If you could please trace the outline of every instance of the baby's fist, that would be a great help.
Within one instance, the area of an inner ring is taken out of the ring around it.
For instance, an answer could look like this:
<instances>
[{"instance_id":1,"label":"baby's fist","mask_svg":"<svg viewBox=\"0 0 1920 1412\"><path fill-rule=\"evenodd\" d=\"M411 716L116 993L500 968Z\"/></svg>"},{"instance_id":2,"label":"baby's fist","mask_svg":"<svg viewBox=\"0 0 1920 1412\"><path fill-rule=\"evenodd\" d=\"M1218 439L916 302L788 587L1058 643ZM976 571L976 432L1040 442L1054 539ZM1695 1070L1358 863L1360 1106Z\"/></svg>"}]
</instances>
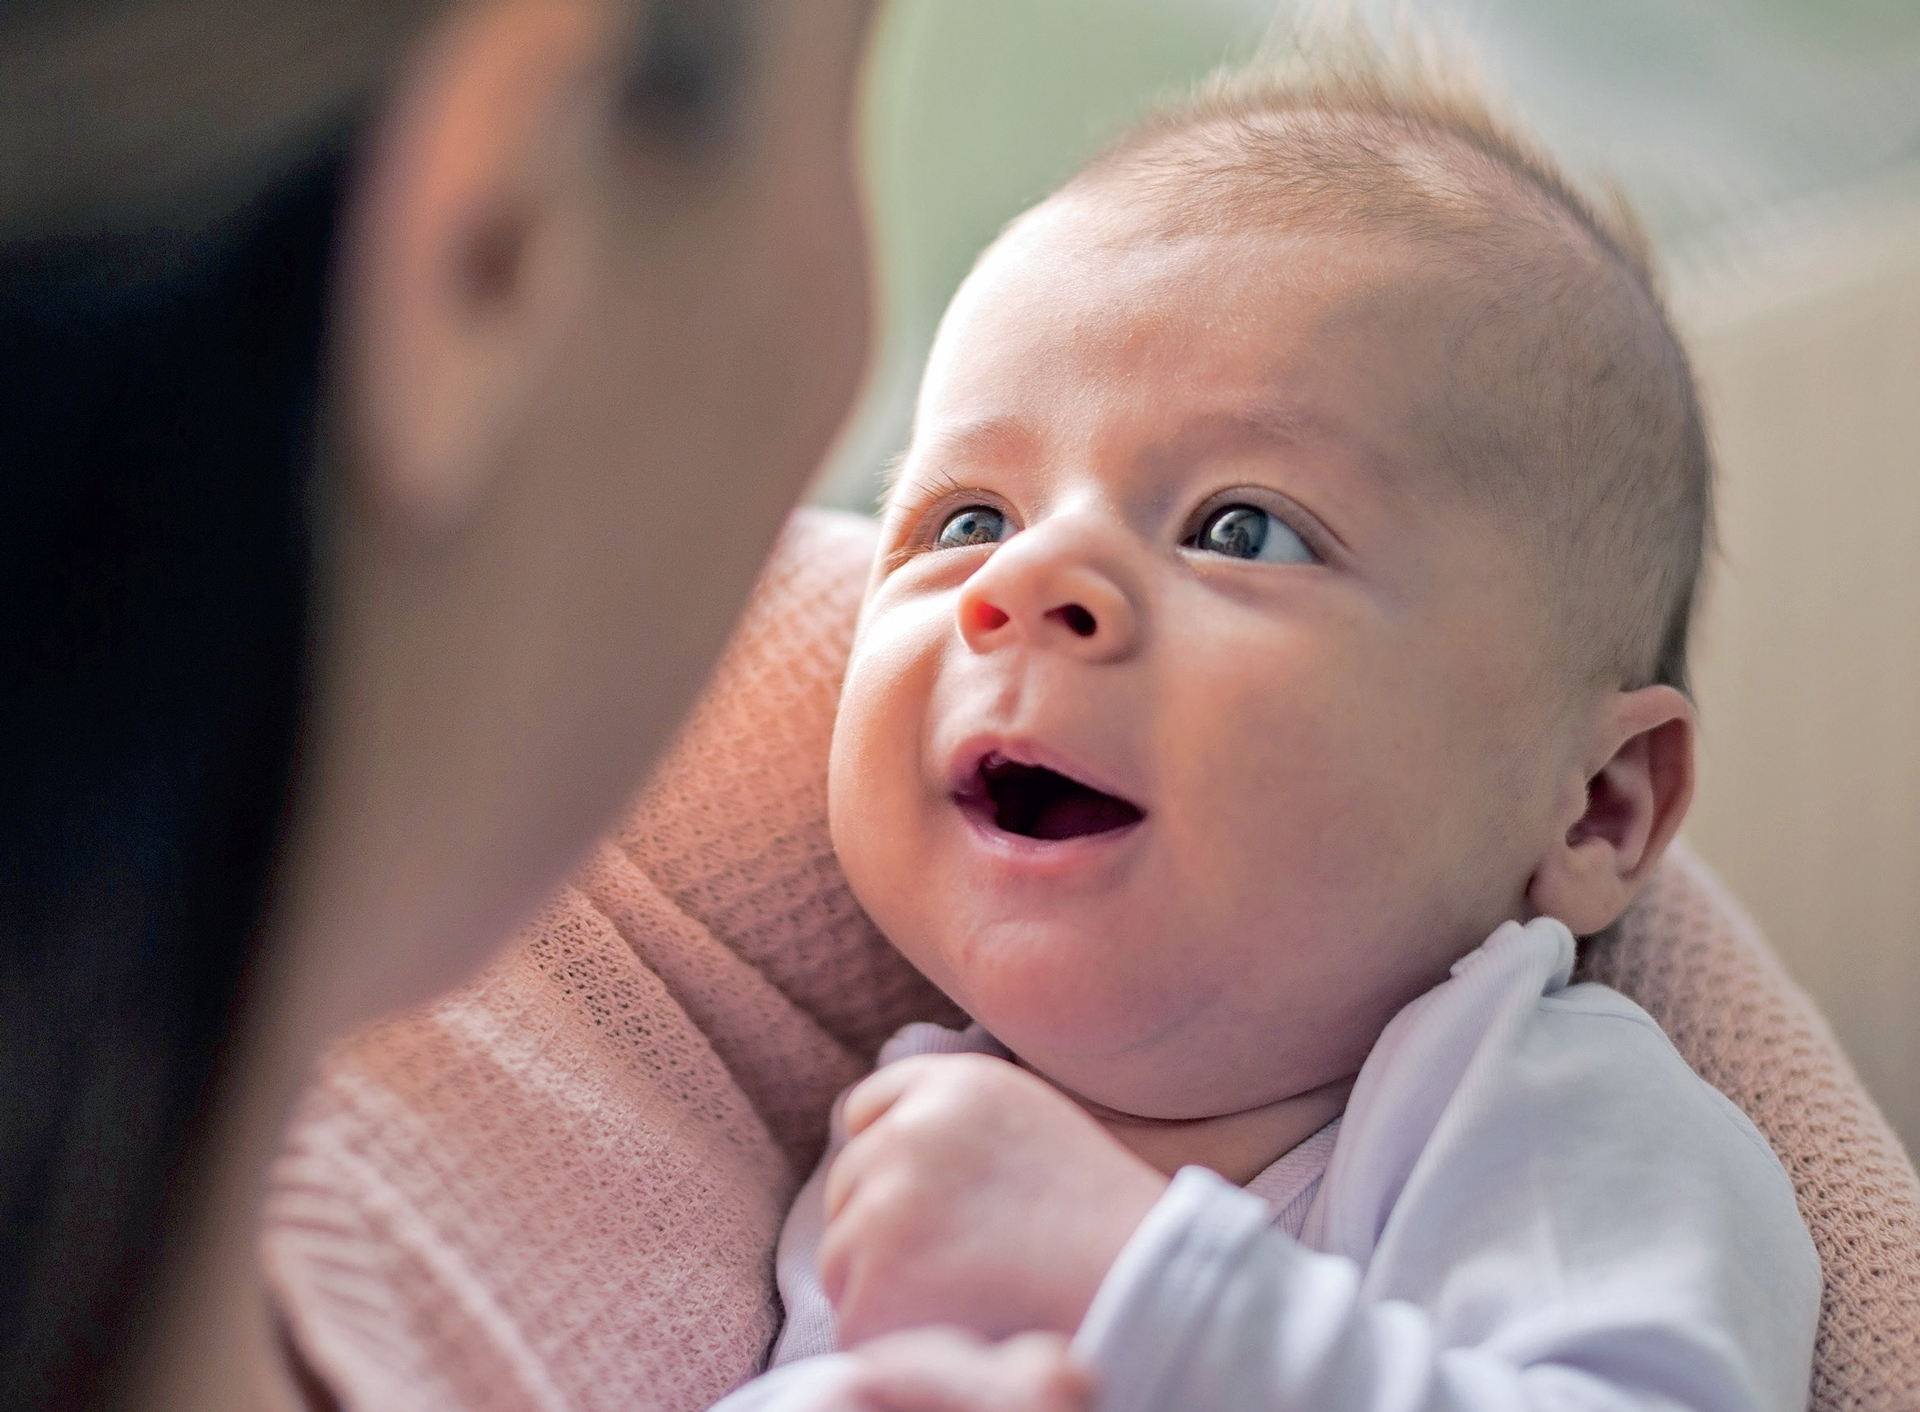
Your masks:
<instances>
[{"instance_id":1,"label":"baby's fist","mask_svg":"<svg viewBox=\"0 0 1920 1412\"><path fill-rule=\"evenodd\" d=\"M924 1328L883 1337L850 1352L799 1360L746 1384L715 1407L712 1412L1090 1412L1094 1387L1092 1376L1070 1358L1066 1340L1056 1335L1026 1334L995 1344L954 1328Z\"/></svg>"},{"instance_id":2,"label":"baby's fist","mask_svg":"<svg viewBox=\"0 0 1920 1412\"><path fill-rule=\"evenodd\" d=\"M957 1325L993 1339L1036 1329L1072 1334L1116 1255L1167 1185L1166 1178L1121 1146L1070 1099L1012 1064L978 1054L921 1056L888 1066L849 1093L844 1114L853 1138L828 1171L825 1193L827 1222L819 1252L822 1284L836 1310L843 1347L895 1330L933 1324Z\"/></svg>"},{"instance_id":3,"label":"baby's fist","mask_svg":"<svg viewBox=\"0 0 1920 1412\"><path fill-rule=\"evenodd\" d=\"M1085 1412L1092 1405L1092 1377L1070 1360L1066 1341L1056 1335L1026 1334L992 1345L954 1328L931 1328L898 1333L869 1343L854 1351L860 1370L856 1380L862 1411L885 1412Z\"/></svg>"}]
</instances>

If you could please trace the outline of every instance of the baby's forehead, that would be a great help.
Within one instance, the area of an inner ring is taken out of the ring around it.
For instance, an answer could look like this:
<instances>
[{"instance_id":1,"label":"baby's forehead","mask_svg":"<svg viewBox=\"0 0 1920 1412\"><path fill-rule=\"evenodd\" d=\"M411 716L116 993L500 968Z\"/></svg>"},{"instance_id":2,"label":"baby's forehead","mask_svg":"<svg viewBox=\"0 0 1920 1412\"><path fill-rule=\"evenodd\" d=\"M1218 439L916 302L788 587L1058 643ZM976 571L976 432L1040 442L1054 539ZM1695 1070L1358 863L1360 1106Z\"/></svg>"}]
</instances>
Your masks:
<instances>
[{"instance_id":1,"label":"baby's forehead","mask_svg":"<svg viewBox=\"0 0 1920 1412\"><path fill-rule=\"evenodd\" d=\"M1374 204L1329 199L1324 210L1289 199L1262 200L1262 177L1239 178L1250 190L1231 194L1232 181L1168 180L1151 168L1094 168L1016 222L985 256L954 306L960 316L1018 317L1029 308L1069 309L1078 329L1099 327L1104 299L1106 321L1133 333L1188 309L1211 321L1205 336L1227 348L1283 305L1285 319L1314 318L1320 338L1352 352L1385 343L1395 350L1424 347L1432 354L1425 371L1451 420L1511 421L1514 401L1539 379L1557 377L1556 363L1583 363L1603 347L1655 365L1670 360L1672 339L1656 301L1611 249L1537 192L1475 155L1442 147L1401 184L1420 188ZM1257 357L1258 339L1236 345Z\"/></svg>"},{"instance_id":2,"label":"baby's forehead","mask_svg":"<svg viewBox=\"0 0 1920 1412\"><path fill-rule=\"evenodd\" d=\"M1455 133L1361 114L1303 111L1228 122L1197 122L1095 162L1007 231L1006 254L1018 255L1025 234L1030 253L1076 241L1086 256L1175 244L1213 254L1224 264L1260 258L1258 251L1317 252L1321 261L1296 262L1295 278L1351 279L1362 254L1375 267L1392 263L1406 285L1470 287L1495 319L1546 316L1575 302L1636 297L1639 281L1628 276L1621 251L1576 209L1577 200L1544 174ZM1330 255L1350 257L1333 269Z\"/></svg>"},{"instance_id":3,"label":"baby's forehead","mask_svg":"<svg viewBox=\"0 0 1920 1412\"><path fill-rule=\"evenodd\" d=\"M1025 281L1022 293L1031 297L1037 281L1052 280L1054 293L1070 297L1087 278L1125 278L1144 284L1159 280L1167 293L1181 292L1180 281L1205 279L1203 288L1220 288L1223 273L1282 275L1292 285L1351 283L1363 272L1393 267L1442 269L1443 262L1385 229L1334 229L1312 221L1215 216L1196 220L1168 210L1150 192L1122 179L1072 184L1023 214L984 253L961 292L984 286L990 290ZM1242 287L1245 280L1229 280L1230 287Z\"/></svg>"},{"instance_id":4,"label":"baby's forehead","mask_svg":"<svg viewBox=\"0 0 1920 1412\"><path fill-rule=\"evenodd\" d=\"M1028 215L985 255L956 297L940 330L927 376L938 387L989 364L1110 353L1116 375L1156 373L1160 362L1177 357L1193 372L1233 361L1280 359L1295 338L1350 339L1408 323L1441 301L1460 298L1440 264L1389 239L1278 226L1160 228L1106 192L1059 196Z\"/></svg>"},{"instance_id":5,"label":"baby's forehead","mask_svg":"<svg viewBox=\"0 0 1920 1412\"><path fill-rule=\"evenodd\" d=\"M1592 250L1562 249L1535 258L1515 259L1518 247L1550 244L1541 231L1517 231L1481 249L1449 240L1414 238L1392 225L1236 215L1187 220L1157 193L1135 181L1114 178L1072 185L1023 216L984 255L954 301L941 333L974 332L983 323L1001 331L1070 327L1077 338L1142 338L1186 314L1201 323L1208 344L1259 354L1257 338L1269 319L1313 320L1321 337L1346 339L1419 339L1469 323L1477 330L1539 323L1554 318L1560 292L1586 275L1608 280Z\"/></svg>"},{"instance_id":6,"label":"baby's forehead","mask_svg":"<svg viewBox=\"0 0 1920 1412\"><path fill-rule=\"evenodd\" d=\"M1451 331L1475 314L1477 298L1449 272L1392 241L1288 229L1218 228L1171 234L1127 220L1108 192L1050 202L1015 229L982 261L957 298L929 360L910 463L1009 459L1033 422L1068 429L1095 414L1116 436L1130 429L1164 453L1338 437L1361 443L1432 427L1455 398Z\"/></svg>"}]
</instances>

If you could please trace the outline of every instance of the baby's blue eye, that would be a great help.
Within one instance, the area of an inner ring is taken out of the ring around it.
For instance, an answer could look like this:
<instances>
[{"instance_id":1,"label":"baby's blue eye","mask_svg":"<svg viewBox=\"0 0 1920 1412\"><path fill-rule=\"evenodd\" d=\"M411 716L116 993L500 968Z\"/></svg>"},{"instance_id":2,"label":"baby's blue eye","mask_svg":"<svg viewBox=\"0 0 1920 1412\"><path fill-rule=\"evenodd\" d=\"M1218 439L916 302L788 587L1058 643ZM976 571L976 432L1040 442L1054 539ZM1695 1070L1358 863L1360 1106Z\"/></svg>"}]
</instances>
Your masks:
<instances>
[{"instance_id":1,"label":"baby's blue eye","mask_svg":"<svg viewBox=\"0 0 1920 1412\"><path fill-rule=\"evenodd\" d=\"M1006 515L992 507L975 505L963 508L950 515L944 523L936 540L937 547L952 548L998 543L1010 536L1011 529Z\"/></svg>"},{"instance_id":2,"label":"baby's blue eye","mask_svg":"<svg viewBox=\"0 0 1920 1412\"><path fill-rule=\"evenodd\" d=\"M1300 535L1279 518L1265 510L1244 503L1224 507L1212 513L1189 542L1192 547L1237 558L1262 562L1297 563L1314 562L1316 557Z\"/></svg>"}]
</instances>

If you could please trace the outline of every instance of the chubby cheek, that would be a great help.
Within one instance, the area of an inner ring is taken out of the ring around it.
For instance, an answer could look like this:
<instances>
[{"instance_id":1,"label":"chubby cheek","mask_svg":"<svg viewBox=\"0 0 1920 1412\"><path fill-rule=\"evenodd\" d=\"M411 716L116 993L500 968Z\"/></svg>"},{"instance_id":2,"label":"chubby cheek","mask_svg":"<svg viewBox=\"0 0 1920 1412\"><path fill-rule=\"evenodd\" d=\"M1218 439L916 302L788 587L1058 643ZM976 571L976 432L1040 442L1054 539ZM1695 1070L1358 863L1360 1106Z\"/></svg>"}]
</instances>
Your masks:
<instances>
[{"instance_id":1,"label":"chubby cheek","mask_svg":"<svg viewBox=\"0 0 1920 1412\"><path fill-rule=\"evenodd\" d=\"M1244 916L1249 908L1270 915L1277 902L1298 926L1314 931L1352 929L1371 899L1396 891L1393 875L1413 864L1426 785L1420 752L1404 748L1420 731L1419 723L1381 719L1382 703L1326 690L1324 682L1297 681L1273 685L1230 679L1213 681L1211 690L1186 694L1188 724L1170 750L1173 771L1188 783L1167 812L1166 826L1195 871L1196 891L1216 924Z\"/></svg>"},{"instance_id":2,"label":"chubby cheek","mask_svg":"<svg viewBox=\"0 0 1920 1412\"><path fill-rule=\"evenodd\" d=\"M927 777L923 761L929 701L939 670L934 624L880 620L860 633L844 681L830 750L828 780L830 832L834 848L854 894L882 931L936 984L948 985L938 958L913 943L925 930L918 922L927 905L923 884L932 846L933 811L942 798Z\"/></svg>"},{"instance_id":3,"label":"chubby cheek","mask_svg":"<svg viewBox=\"0 0 1920 1412\"><path fill-rule=\"evenodd\" d=\"M1297 997L1334 1009L1375 1010L1442 974L1458 945L1463 899L1454 897L1482 808L1461 775L1462 754L1448 688L1425 671L1417 656L1375 635L1320 632L1187 654L1163 695L1169 706L1163 756L1172 785L1162 819L1168 850L1182 861L1185 925L1195 937L1212 937L1222 984L1245 1004L1290 1013ZM1361 646L1328 654L1328 642Z\"/></svg>"}]
</instances>

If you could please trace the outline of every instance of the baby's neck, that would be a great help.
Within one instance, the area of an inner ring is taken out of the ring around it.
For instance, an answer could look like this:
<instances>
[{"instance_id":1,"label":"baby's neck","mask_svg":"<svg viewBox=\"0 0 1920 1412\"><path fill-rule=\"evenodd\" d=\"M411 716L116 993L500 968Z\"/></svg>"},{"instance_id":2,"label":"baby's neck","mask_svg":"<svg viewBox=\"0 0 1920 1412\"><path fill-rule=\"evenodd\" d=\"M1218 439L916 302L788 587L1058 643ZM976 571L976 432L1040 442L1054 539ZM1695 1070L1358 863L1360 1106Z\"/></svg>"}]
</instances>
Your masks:
<instances>
[{"instance_id":1,"label":"baby's neck","mask_svg":"<svg viewBox=\"0 0 1920 1412\"><path fill-rule=\"evenodd\" d=\"M1204 1118L1175 1120L1144 1118L1119 1112L1069 1092L1117 1141L1168 1177L1184 1166L1198 1164L1241 1186L1343 1112L1354 1082L1353 1075L1312 1090L1256 1108Z\"/></svg>"}]
</instances>

